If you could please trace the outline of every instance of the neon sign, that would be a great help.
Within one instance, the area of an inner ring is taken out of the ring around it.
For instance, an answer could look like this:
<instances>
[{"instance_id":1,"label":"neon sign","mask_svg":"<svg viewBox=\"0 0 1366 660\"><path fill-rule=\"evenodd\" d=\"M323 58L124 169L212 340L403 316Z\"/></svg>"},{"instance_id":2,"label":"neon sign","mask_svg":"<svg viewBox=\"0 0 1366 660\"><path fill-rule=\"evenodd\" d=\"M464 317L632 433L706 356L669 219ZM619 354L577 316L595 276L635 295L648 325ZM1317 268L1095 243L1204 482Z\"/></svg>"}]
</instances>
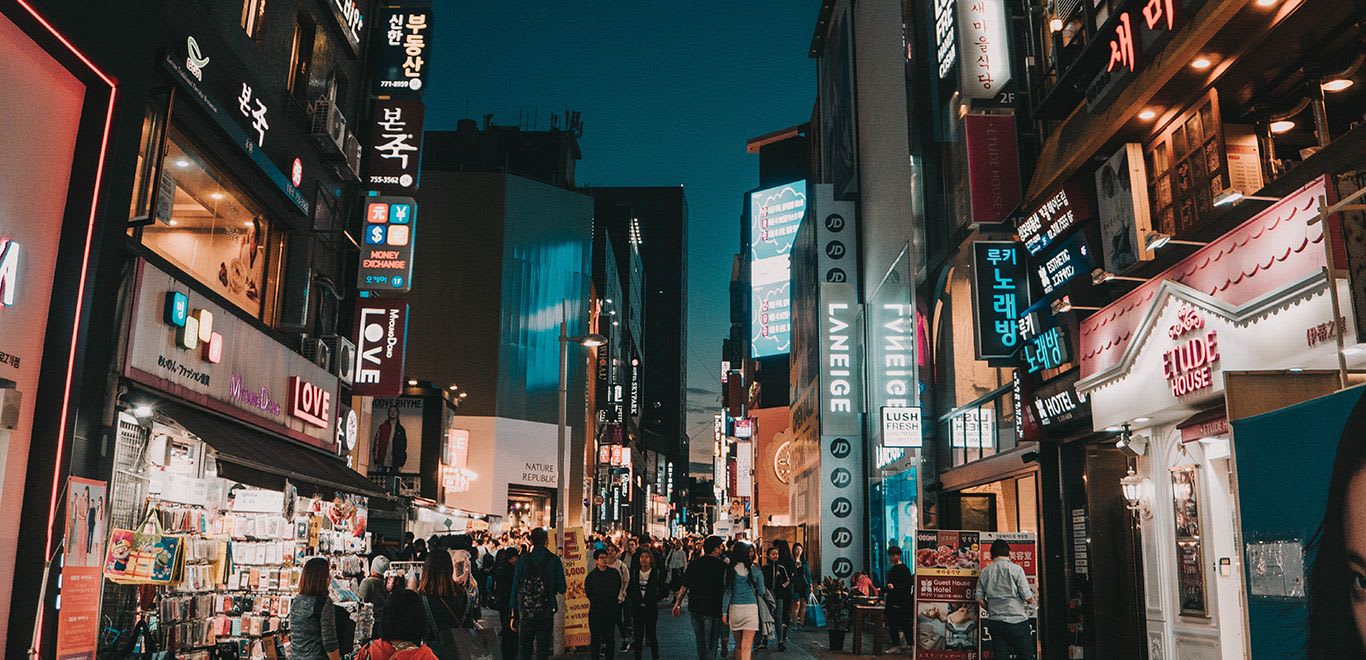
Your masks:
<instances>
[{"instance_id":1,"label":"neon sign","mask_svg":"<svg viewBox=\"0 0 1366 660\"><path fill-rule=\"evenodd\" d=\"M1133 11L1121 13L1114 37L1109 41L1110 57L1105 71L1110 72L1120 66L1134 72L1137 66L1137 58L1135 52L1135 43ZM1174 0L1149 0L1140 11L1143 23L1150 32L1159 29L1161 24L1165 24L1165 30L1170 31L1174 29L1175 19Z\"/></svg>"},{"instance_id":2,"label":"neon sign","mask_svg":"<svg viewBox=\"0 0 1366 660\"><path fill-rule=\"evenodd\" d=\"M1177 322L1168 329L1168 336L1175 341L1196 334L1163 353L1163 372L1175 397L1179 397L1212 387L1214 383L1212 369L1220 357L1216 331L1202 332L1206 322L1194 309L1186 308L1179 313Z\"/></svg>"}]
</instances>

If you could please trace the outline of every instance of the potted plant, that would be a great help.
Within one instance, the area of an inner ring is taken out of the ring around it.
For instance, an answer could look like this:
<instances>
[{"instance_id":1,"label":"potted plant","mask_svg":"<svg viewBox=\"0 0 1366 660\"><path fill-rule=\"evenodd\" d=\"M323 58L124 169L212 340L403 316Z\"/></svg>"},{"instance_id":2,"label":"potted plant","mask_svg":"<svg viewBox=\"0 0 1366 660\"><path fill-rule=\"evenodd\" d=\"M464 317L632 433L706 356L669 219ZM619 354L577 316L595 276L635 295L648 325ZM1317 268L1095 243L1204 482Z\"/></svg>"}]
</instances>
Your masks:
<instances>
[{"instance_id":1,"label":"potted plant","mask_svg":"<svg viewBox=\"0 0 1366 660\"><path fill-rule=\"evenodd\" d=\"M824 611L826 617L829 642L832 651L839 651L843 649L846 634L851 624L851 594L842 580L830 577L825 577L815 586L813 590Z\"/></svg>"}]
</instances>

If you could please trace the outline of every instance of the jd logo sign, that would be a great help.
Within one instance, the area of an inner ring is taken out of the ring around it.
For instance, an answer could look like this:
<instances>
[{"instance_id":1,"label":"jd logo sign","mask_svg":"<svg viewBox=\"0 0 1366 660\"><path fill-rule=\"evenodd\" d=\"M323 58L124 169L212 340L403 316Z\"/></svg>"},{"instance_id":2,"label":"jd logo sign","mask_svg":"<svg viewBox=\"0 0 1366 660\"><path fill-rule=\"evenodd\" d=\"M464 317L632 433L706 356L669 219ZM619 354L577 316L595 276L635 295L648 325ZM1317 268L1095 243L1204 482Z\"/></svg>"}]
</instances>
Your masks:
<instances>
[{"instance_id":1,"label":"jd logo sign","mask_svg":"<svg viewBox=\"0 0 1366 660\"><path fill-rule=\"evenodd\" d=\"M831 537L832 543L837 547L842 549L850 546L853 541L853 534L847 527L839 527L832 532Z\"/></svg>"},{"instance_id":2,"label":"jd logo sign","mask_svg":"<svg viewBox=\"0 0 1366 660\"><path fill-rule=\"evenodd\" d=\"M848 578L852 573L853 564L848 558L840 557L835 560L832 565L832 569L834 574L837 578L844 579Z\"/></svg>"},{"instance_id":3,"label":"jd logo sign","mask_svg":"<svg viewBox=\"0 0 1366 660\"><path fill-rule=\"evenodd\" d=\"M844 468L838 468L831 473L831 484L838 488L843 488L849 486L852 482L852 477L850 471Z\"/></svg>"},{"instance_id":4,"label":"jd logo sign","mask_svg":"<svg viewBox=\"0 0 1366 660\"><path fill-rule=\"evenodd\" d=\"M839 497L831 501L830 507L831 513L840 518L846 518L852 513L853 509L852 503L847 497Z\"/></svg>"}]
</instances>

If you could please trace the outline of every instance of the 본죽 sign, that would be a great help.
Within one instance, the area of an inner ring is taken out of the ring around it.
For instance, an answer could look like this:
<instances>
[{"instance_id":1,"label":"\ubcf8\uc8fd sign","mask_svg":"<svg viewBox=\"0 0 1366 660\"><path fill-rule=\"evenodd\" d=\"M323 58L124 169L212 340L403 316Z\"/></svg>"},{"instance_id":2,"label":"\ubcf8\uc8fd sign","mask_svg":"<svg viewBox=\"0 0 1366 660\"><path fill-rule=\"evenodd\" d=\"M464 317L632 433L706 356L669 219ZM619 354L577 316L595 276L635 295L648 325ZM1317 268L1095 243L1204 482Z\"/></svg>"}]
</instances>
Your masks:
<instances>
[{"instance_id":1,"label":"\ubcf8\uc8fd sign","mask_svg":"<svg viewBox=\"0 0 1366 660\"><path fill-rule=\"evenodd\" d=\"M358 273L358 288L362 290L388 292L408 292L411 288L413 242L416 228L417 204L411 197L366 197L365 202L365 215Z\"/></svg>"},{"instance_id":2,"label":"\ubcf8\uc8fd sign","mask_svg":"<svg viewBox=\"0 0 1366 660\"><path fill-rule=\"evenodd\" d=\"M367 188L388 194L410 194L418 190L425 109L422 100L376 99L371 106L370 136L365 149L363 181Z\"/></svg>"}]
</instances>

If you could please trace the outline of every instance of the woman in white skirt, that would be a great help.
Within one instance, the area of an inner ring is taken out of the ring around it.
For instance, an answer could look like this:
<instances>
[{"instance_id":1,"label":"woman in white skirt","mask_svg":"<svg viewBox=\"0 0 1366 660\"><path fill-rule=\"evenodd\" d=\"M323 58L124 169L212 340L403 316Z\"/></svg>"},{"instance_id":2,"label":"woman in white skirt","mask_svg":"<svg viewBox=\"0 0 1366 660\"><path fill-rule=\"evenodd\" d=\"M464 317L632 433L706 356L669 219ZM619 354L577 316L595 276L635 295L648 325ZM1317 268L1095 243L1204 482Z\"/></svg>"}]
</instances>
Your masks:
<instances>
[{"instance_id":1,"label":"woman in white skirt","mask_svg":"<svg viewBox=\"0 0 1366 660\"><path fill-rule=\"evenodd\" d=\"M731 552L730 567L726 574L726 585L723 594L722 622L730 627L735 639L735 659L740 660L751 660L754 638L760 627L759 607L765 591L763 573L754 566L754 554L752 546L748 542L738 541Z\"/></svg>"}]
</instances>

